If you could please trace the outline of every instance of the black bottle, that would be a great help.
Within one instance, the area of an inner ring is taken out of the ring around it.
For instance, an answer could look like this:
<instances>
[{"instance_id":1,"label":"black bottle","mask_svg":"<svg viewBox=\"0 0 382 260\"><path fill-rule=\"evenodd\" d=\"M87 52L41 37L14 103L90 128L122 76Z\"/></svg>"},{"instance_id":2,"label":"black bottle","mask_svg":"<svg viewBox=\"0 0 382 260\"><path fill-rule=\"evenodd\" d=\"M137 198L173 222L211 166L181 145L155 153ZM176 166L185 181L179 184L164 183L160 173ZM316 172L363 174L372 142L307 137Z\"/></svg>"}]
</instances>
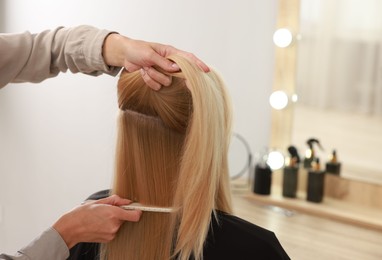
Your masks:
<instances>
[{"instance_id":1,"label":"black bottle","mask_svg":"<svg viewBox=\"0 0 382 260\"><path fill-rule=\"evenodd\" d=\"M295 158L292 158L289 165L285 166L283 170L283 184L282 195L285 197L294 198L296 197L298 182L298 165Z\"/></svg>"},{"instance_id":2,"label":"black bottle","mask_svg":"<svg viewBox=\"0 0 382 260\"><path fill-rule=\"evenodd\" d=\"M272 172L271 168L265 163L258 163L260 164L256 164L255 168L254 181L253 192L259 194L265 195L269 195L271 192Z\"/></svg>"},{"instance_id":3,"label":"black bottle","mask_svg":"<svg viewBox=\"0 0 382 260\"><path fill-rule=\"evenodd\" d=\"M338 162L336 150L333 150L331 159L326 164L326 172L330 174L339 175L340 175L341 168L341 164L342 163Z\"/></svg>"},{"instance_id":4,"label":"black bottle","mask_svg":"<svg viewBox=\"0 0 382 260\"><path fill-rule=\"evenodd\" d=\"M308 171L307 190L307 201L319 203L320 202L322 202L324 194L324 190L325 172L320 169L320 165L319 160L317 157L312 165L312 168Z\"/></svg>"},{"instance_id":5,"label":"black bottle","mask_svg":"<svg viewBox=\"0 0 382 260\"><path fill-rule=\"evenodd\" d=\"M305 157L303 163L304 168L306 169L310 169L312 165L312 163L314 163L315 156L315 152L314 145L315 143L322 151L323 149L319 140L315 138L309 138L306 142L309 148L310 149L306 150Z\"/></svg>"},{"instance_id":6,"label":"black bottle","mask_svg":"<svg viewBox=\"0 0 382 260\"><path fill-rule=\"evenodd\" d=\"M310 169L312 164L314 160L314 150L310 148L306 150L305 155L303 162L303 167L306 169Z\"/></svg>"}]
</instances>

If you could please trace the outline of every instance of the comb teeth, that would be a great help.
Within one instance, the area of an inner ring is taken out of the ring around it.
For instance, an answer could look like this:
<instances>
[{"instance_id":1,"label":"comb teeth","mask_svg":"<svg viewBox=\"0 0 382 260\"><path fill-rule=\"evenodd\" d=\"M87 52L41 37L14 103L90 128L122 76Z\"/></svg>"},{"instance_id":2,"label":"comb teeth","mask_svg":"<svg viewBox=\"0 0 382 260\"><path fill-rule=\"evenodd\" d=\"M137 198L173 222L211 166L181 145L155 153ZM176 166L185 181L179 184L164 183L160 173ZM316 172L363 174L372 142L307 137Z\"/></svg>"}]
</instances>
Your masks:
<instances>
[{"instance_id":1,"label":"comb teeth","mask_svg":"<svg viewBox=\"0 0 382 260\"><path fill-rule=\"evenodd\" d=\"M152 212L165 213L169 213L173 212L173 210L172 208L156 207L149 206L145 206L139 203L132 203L128 205L120 206L120 207L126 210L138 210Z\"/></svg>"}]
</instances>

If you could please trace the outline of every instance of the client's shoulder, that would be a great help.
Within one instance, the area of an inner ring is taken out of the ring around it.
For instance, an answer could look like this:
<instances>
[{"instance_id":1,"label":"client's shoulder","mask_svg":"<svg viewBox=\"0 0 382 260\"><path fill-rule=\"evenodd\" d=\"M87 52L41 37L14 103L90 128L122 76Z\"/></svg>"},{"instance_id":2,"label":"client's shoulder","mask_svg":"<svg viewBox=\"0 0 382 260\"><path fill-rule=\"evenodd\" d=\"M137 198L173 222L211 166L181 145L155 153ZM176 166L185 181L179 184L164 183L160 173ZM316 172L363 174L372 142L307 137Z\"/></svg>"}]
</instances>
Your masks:
<instances>
[{"instance_id":1,"label":"client's shoulder","mask_svg":"<svg viewBox=\"0 0 382 260\"><path fill-rule=\"evenodd\" d=\"M279 241L273 232L233 215L218 211L216 219L213 215L212 218L212 222L206 243L204 256L205 255L206 259L229 259L234 256L232 259L258 259L290 259L281 245Z\"/></svg>"}]
</instances>

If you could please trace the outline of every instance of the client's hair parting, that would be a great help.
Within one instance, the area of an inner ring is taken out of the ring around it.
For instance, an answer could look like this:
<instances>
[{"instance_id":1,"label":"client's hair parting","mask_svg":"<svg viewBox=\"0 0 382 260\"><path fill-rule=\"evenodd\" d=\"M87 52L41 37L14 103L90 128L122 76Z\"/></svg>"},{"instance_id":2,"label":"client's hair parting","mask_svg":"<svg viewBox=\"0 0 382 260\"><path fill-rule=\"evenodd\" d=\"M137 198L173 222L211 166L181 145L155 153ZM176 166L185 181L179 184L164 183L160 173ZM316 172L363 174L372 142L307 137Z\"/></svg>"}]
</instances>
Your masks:
<instances>
[{"instance_id":1,"label":"client's hair parting","mask_svg":"<svg viewBox=\"0 0 382 260\"><path fill-rule=\"evenodd\" d=\"M101 257L109 260L120 259L188 259L192 257L196 260L203 258L203 248L211 223L211 218L216 216L215 209L232 214L228 167L228 151L231 132L231 107L228 93L220 76L215 72L204 73L194 64L182 57L176 56L167 57L179 65L181 72L167 74L173 77L171 86L162 87L160 91L154 91L147 86L138 72L122 71L118 84L118 99L120 110L118 121L118 132L116 152L116 168L112 192L122 197L131 199L146 205L175 208L174 213L162 213L144 212L137 223L127 222L123 224L116 237L112 242L102 245L101 250Z\"/></svg>"}]
</instances>

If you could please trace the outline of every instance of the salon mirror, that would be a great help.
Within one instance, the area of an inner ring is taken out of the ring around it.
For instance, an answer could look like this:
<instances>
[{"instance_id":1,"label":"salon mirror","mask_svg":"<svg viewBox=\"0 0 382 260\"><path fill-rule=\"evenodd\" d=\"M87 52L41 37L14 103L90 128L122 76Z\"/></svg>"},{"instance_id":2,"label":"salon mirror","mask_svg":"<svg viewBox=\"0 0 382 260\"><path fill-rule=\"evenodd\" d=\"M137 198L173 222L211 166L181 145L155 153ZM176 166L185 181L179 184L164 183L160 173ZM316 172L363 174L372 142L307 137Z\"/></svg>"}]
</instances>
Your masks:
<instances>
[{"instance_id":1,"label":"salon mirror","mask_svg":"<svg viewBox=\"0 0 382 260\"><path fill-rule=\"evenodd\" d=\"M252 165L253 161L253 157L251 149L248 142L244 136L236 132L235 131L232 135L229 148L228 155L228 159L230 179L234 180L242 178L248 178L248 173L249 175Z\"/></svg>"},{"instance_id":2,"label":"salon mirror","mask_svg":"<svg viewBox=\"0 0 382 260\"><path fill-rule=\"evenodd\" d=\"M379 13L382 7L382 1L370 0L299 0L298 9L295 13L296 17L291 17L292 21L298 21L298 33L301 38L295 44L296 51L294 58L295 67L294 91L298 96L298 101L288 108L290 113L288 125L273 122L272 128L277 127L279 131L290 128L289 143L295 145L303 157L307 147L306 141L310 138L318 138L324 150L317 149L317 154L323 165L335 149L339 160L342 164L341 177L382 184L382 158L380 150L382 146L382 43L381 39L382 23L382 18ZM285 70L285 60L281 60L276 70ZM282 81L283 73L275 73L276 83ZM281 144L285 145L289 142L284 140ZM288 51L280 49L275 52Z\"/></svg>"}]
</instances>

